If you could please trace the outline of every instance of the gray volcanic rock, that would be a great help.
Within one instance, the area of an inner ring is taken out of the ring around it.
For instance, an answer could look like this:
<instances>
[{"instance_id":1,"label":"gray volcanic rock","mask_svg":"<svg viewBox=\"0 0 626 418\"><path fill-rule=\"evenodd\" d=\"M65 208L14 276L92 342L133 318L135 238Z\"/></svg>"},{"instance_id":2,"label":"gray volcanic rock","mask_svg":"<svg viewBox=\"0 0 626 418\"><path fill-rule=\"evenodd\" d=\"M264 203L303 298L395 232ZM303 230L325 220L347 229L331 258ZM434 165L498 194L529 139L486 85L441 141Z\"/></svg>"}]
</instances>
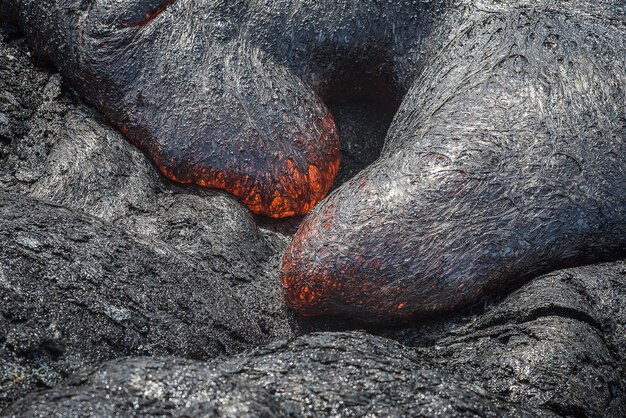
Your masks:
<instances>
[{"instance_id":1,"label":"gray volcanic rock","mask_svg":"<svg viewBox=\"0 0 626 418\"><path fill-rule=\"evenodd\" d=\"M125 355L178 355L206 360L222 354L237 352L265 341L255 321L238 301L229 287L222 279L196 267L195 261L153 240L135 238L94 218L24 197L0 192L0 406L39 387L53 386L62 378L82 367Z\"/></svg>"},{"instance_id":2,"label":"gray volcanic rock","mask_svg":"<svg viewBox=\"0 0 626 418\"><path fill-rule=\"evenodd\" d=\"M109 126L93 111L76 101L66 89L59 75L33 65L28 58L26 46L21 38L0 43L0 91L5 100L0 99L0 111L4 111L7 129L11 133L1 145L0 189L46 200L88 213L138 236L150 237L167 243L194 258L197 263L208 271L227 280L244 299L249 311L256 313L265 332L282 337L291 335L287 320L288 315L280 297L277 276L264 274L270 269L258 268L266 263L278 264L286 239L266 239L269 233L258 228L248 210L229 194L208 190L184 189L164 179L142 153L124 139L121 134Z\"/></svg>"},{"instance_id":3,"label":"gray volcanic rock","mask_svg":"<svg viewBox=\"0 0 626 418\"><path fill-rule=\"evenodd\" d=\"M78 373L55 389L29 396L5 411L6 416L62 417L69 416L294 416L310 417L327 416L502 417L535 416L542 411L522 408L502 401L478 386L463 383L437 372L422 369L411 351L392 341L362 333L319 333L301 337L291 342L279 342L221 363L211 365L171 358L134 358L110 362L90 371Z\"/></svg>"},{"instance_id":4,"label":"gray volcanic rock","mask_svg":"<svg viewBox=\"0 0 626 418\"><path fill-rule=\"evenodd\" d=\"M617 417L626 416L626 298L626 261L619 261L559 271L541 277L527 284L481 314L476 314L468 324L452 326L453 321L446 321L447 329L416 328L404 330L393 336L405 344L416 346L421 363L426 367L445 371L464 381L476 383L510 401L525 405L546 408L564 416Z\"/></svg>"},{"instance_id":5,"label":"gray volcanic rock","mask_svg":"<svg viewBox=\"0 0 626 418\"><path fill-rule=\"evenodd\" d=\"M619 257L626 246L626 168L619 156L624 155L626 17L624 0L589 0L563 4L543 1L417 0L393 1L280 0L224 2L206 1L8 0L34 51L55 65L74 88L174 181L224 189L239 197L252 212L281 217L307 213L329 190L339 164L338 140L331 116L321 98L346 97L331 87L348 79L382 100L376 84L401 103L380 158L313 209L285 254L281 276L288 304L304 315L341 315L369 322L398 321L455 310L551 270Z\"/></svg>"}]
</instances>

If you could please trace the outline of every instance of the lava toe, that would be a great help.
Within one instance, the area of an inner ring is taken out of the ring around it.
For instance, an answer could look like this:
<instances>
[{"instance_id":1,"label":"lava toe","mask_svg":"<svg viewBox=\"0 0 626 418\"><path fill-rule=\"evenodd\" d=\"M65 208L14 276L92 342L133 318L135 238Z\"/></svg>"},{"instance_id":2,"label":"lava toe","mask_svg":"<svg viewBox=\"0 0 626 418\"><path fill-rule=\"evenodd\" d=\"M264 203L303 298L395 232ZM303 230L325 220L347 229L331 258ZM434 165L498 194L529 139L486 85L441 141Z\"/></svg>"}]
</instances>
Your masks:
<instances>
[{"instance_id":1,"label":"lava toe","mask_svg":"<svg viewBox=\"0 0 626 418\"><path fill-rule=\"evenodd\" d=\"M620 256L626 250L626 143L624 133L624 86L626 82L623 29L606 24L601 36L579 37L580 32L595 34L599 27L583 15L562 17L537 11L531 14L518 10L492 13L476 10L448 23L442 43L434 43L436 52L406 97L390 129L381 158L327 198L306 217L283 259L282 280L288 304L304 315L339 314L370 322L392 321L464 308L509 286L556 268Z\"/></svg>"},{"instance_id":2,"label":"lava toe","mask_svg":"<svg viewBox=\"0 0 626 418\"><path fill-rule=\"evenodd\" d=\"M37 52L54 63L85 99L97 108L136 145L146 153L165 176L175 181L226 190L240 199L254 212L274 217L282 217L305 213L328 192L338 171L339 161L338 137L332 117L323 103L309 87L265 51L253 45L239 31L245 5L220 2L156 1L129 0L120 2L97 0L88 7L76 0L31 2L15 0L19 19Z\"/></svg>"}]
</instances>

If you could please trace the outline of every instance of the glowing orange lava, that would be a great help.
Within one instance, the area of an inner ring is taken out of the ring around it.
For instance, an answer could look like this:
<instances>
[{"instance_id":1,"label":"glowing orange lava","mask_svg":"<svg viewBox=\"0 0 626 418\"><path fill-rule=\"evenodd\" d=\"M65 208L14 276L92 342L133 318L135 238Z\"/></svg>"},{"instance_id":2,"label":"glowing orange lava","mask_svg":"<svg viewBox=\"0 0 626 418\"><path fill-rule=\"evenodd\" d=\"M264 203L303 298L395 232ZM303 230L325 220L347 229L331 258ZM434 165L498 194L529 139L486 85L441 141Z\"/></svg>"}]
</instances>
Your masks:
<instances>
[{"instance_id":1,"label":"glowing orange lava","mask_svg":"<svg viewBox=\"0 0 626 418\"><path fill-rule=\"evenodd\" d=\"M328 116L322 120L327 130L316 143L316 147L309 146L307 156L298 155L286 156L272 165L267 161L262 161L259 165L258 170L248 175L243 175L230 170L210 168L210 164L198 166L190 170L182 170L176 165L174 157L167 156L153 141L142 141L142 133L121 126L120 129L133 143L146 152L165 177L173 181L184 184L196 184L203 187L221 189L231 193L245 204L251 212L275 218L281 218L306 214L327 194L333 184L340 166L339 141L332 117ZM223 162L213 161L216 165ZM300 168L295 161L300 161Z\"/></svg>"},{"instance_id":2,"label":"glowing orange lava","mask_svg":"<svg viewBox=\"0 0 626 418\"><path fill-rule=\"evenodd\" d=\"M132 25L133 26L142 27L146 25L161 13L176 0L166 0L160 5L156 8L146 13L144 19Z\"/></svg>"}]
</instances>

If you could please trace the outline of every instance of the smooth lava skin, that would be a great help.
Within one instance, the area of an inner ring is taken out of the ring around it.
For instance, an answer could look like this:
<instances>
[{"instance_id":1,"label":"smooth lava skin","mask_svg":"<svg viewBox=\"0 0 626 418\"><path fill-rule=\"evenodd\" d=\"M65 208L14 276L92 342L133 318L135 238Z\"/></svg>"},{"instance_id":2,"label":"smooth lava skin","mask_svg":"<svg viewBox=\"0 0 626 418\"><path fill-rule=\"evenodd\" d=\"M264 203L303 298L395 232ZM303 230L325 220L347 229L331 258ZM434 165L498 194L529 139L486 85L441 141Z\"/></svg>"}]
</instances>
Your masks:
<instances>
[{"instance_id":1,"label":"smooth lava skin","mask_svg":"<svg viewBox=\"0 0 626 418\"><path fill-rule=\"evenodd\" d=\"M368 1L347 0L171 1L51 1L5 0L38 52L56 64L86 99L105 114L173 180L226 189L256 212L278 217L308 212L328 191L339 167L338 135L323 100L359 94L400 104L380 158L321 202L307 215L284 257L281 278L288 304L304 315L343 315L369 322L399 321L465 307L516 283L557 268L626 254L626 8L625 0L595 0L560 3L546 0Z\"/></svg>"}]
</instances>

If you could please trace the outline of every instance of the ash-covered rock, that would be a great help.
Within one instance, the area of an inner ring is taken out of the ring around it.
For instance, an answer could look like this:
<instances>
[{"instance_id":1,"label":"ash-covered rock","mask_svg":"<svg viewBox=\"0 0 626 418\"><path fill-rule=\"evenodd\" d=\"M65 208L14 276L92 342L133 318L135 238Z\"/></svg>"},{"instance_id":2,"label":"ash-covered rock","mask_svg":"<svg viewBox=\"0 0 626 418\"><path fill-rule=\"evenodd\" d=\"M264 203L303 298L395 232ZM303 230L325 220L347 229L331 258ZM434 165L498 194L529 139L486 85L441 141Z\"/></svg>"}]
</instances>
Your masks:
<instances>
[{"instance_id":1,"label":"ash-covered rock","mask_svg":"<svg viewBox=\"0 0 626 418\"><path fill-rule=\"evenodd\" d=\"M266 341L256 322L239 302L223 279L196 267L195 261L153 240L135 238L94 218L63 208L20 196L0 193L0 408L9 402L37 388L53 386L69 374L83 367L121 356L146 354L161 355L175 354L192 358L209 359L219 355L238 352Z\"/></svg>"},{"instance_id":2,"label":"ash-covered rock","mask_svg":"<svg viewBox=\"0 0 626 418\"><path fill-rule=\"evenodd\" d=\"M534 416L541 411L527 409L504 402L478 386L464 383L437 372L423 369L411 351L393 341L363 333L319 333L301 337L289 343L279 342L221 363L207 364L171 358L134 358L110 362L87 372L77 374L56 389L27 397L5 412L7 416L39 416L43 417L82 416L299 416L307 417L330 416L363 416L470 417Z\"/></svg>"}]
</instances>

